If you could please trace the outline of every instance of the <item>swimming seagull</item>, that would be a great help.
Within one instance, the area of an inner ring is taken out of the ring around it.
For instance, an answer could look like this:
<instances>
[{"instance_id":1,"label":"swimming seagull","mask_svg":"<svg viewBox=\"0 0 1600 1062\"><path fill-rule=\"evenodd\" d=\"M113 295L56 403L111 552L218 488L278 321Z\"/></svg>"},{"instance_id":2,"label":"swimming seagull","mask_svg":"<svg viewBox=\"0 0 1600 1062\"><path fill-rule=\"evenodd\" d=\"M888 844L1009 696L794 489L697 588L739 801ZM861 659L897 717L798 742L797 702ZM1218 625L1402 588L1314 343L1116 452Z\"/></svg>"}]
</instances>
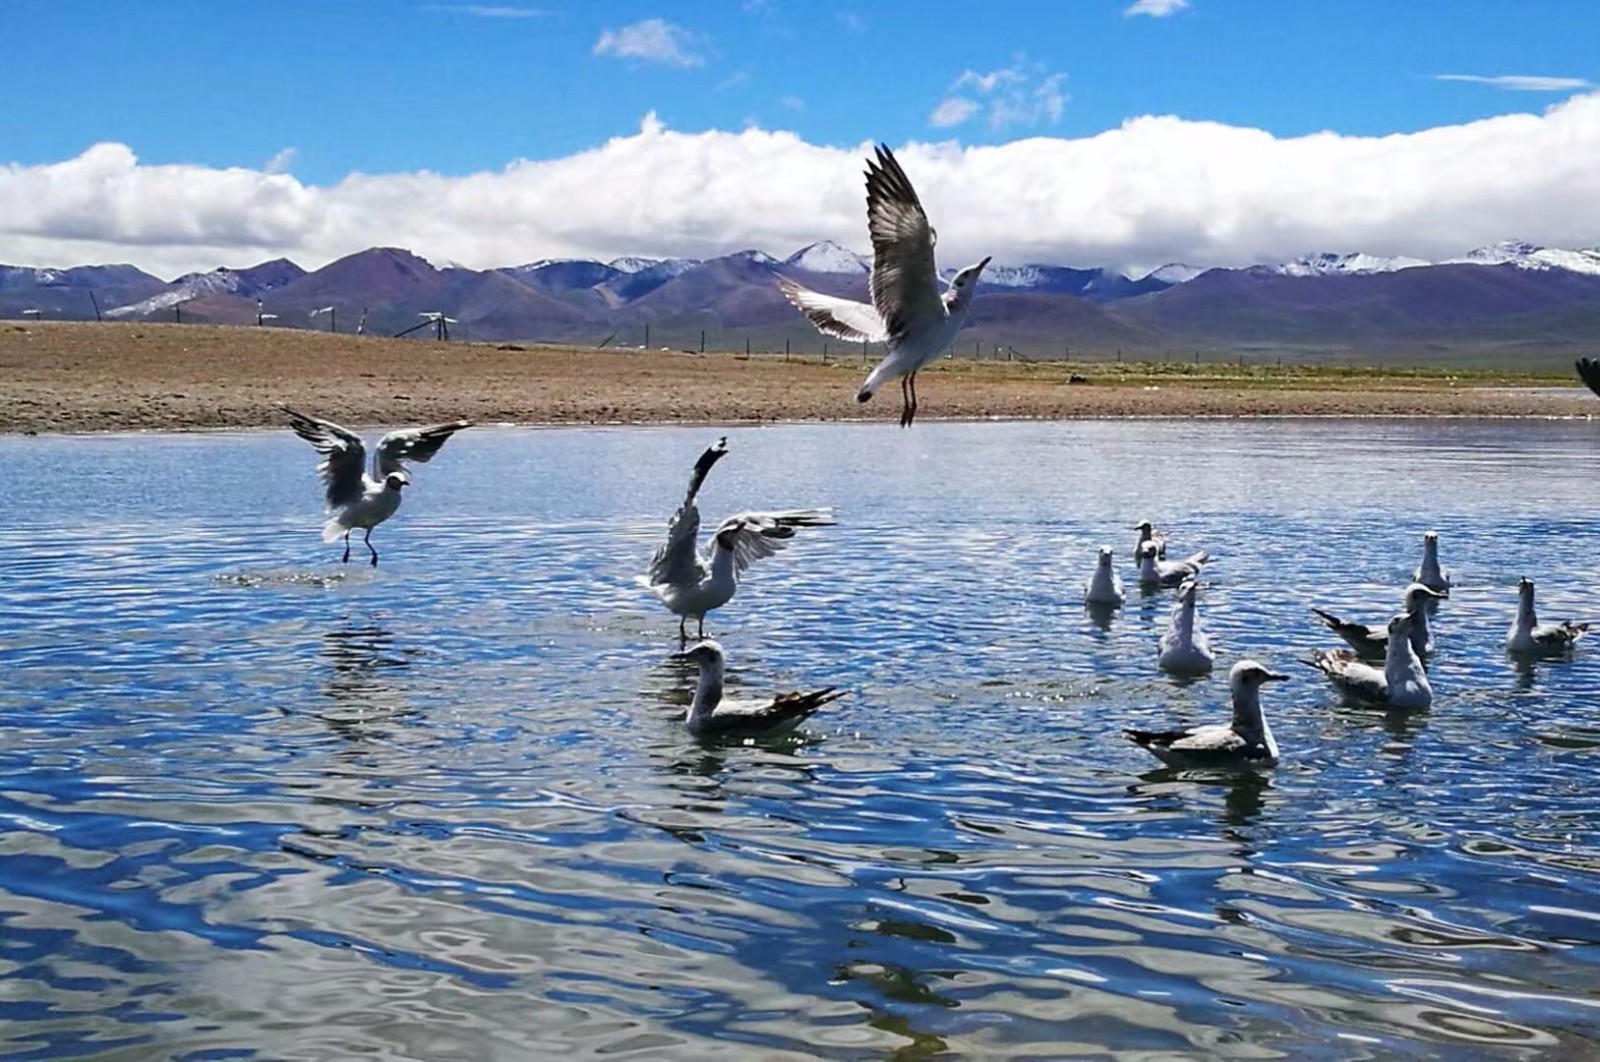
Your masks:
<instances>
[{"instance_id":1,"label":"swimming seagull","mask_svg":"<svg viewBox=\"0 0 1600 1062\"><path fill-rule=\"evenodd\" d=\"M1213 667L1214 658L1208 637L1196 628L1196 599L1198 583L1192 578L1181 584L1168 626L1160 638L1158 664L1161 670L1178 675L1201 675L1210 673Z\"/></svg>"},{"instance_id":2,"label":"swimming seagull","mask_svg":"<svg viewBox=\"0 0 1600 1062\"><path fill-rule=\"evenodd\" d=\"M1311 659L1304 662L1322 672L1342 691L1373 703L1389 707L1415 709L1426 708L1431 704L1432 690L1421 662L1411 645L1410 630L1414 617L1412 612L1395 615L1388 623L1388 644L1383 668L1379 669L1360 660L1352 650L1314 650Z\"/></svg>"},{"instance_id":3,"label":"swimming seagull","mask_svg":"<svg viewBox=\"0 0 1600 1062\"><path fill-rule=\"evenodd\" d=\"M311 443L324 458L318 469L326 487L326 502L330 516L322 531L323 542L333 542L342 535L345 543L342 562L348 563L350 555L349 533L354 529L363 529L372 567L378 565L379 555L369 540L373 529L394 514L400 505L402 489L410 483L410 474L403 461L428 462L453 434L472 425L465 420L389 432L380 440L368 474L366 452L361 438L338 424L298 412L284 405L279 405L289 416L292 429L302 438Z\"/></svg>"},{"instance_id":4,"label":"swimming seagull","mask_svg":"<svg viewBox=\"0 0 1600 1062\"><path fill-rule=\"evenodd\" d=\"M669 522L667 540L654 554L647 573L635 578L638 583L653 592L670 611L680 616L680 641L688 641L684 623L690 616L697 619L699 636L704 638L704 614L727 603L734 595L740 577L754 560L771 556L786 546L798 527L832 526L831 509L808 509L767 512L744 512L727 518L717 527L708 557L699 554L697 540L701 520L695 498L709 471L727 452L725 436L697 459L684 501Z\"/></svg>"},{"instance_id":5,"label":"swimming seagull","mask_svg":"<svg viewBox=\"0 0 1600 1062\"><path fill-rule=\"evenodd\" d=\"M1557 655L1570 651L1574 645L1589 629L1590 623L1565 622L1554 624L1538 624L1534 606L1535 584L1524 576L1518 583L1519 600L1516 616L1507 633L1505 647L1509 653L1522 656Z\"/></svg>"},{"instance_id":6,"label":"swimming seagull","mask_svg":"<svg viewBox=\"0 0 1600 1062\"><path fill-rule=\"evenodd\" d=\"M1089 605L1114 607L1123 605L1125 599L1121 581L1112 564L1113 552L1110 547L1103 546L1100 550L1095 571L1085 586L1084 602Z\"/></svg>"},{"instance_id":7,"label":"swimming seagull","mask_svg":"<svg viewBox=\"0 0 1600 1062\"><path fill-rule=\"evenodd\" d=\"M1149 751L1169 766L1186 769L1271 767L1278 763L1280 752L1260 705L1260 689L1265 682L1289 680L1289 676L1271 671L1253 659L1242 659L1229 671L1232 700L1232 722L1226 725L1217 724L1170 731L1123 730L1124 736Z\"/></svg>"},{"instance_id":8,"label":"swimming seagull","mask_svg":"<svg viewBox=\"0 0 1600 1062\"><path fill-rule=\"evenodd\" d=\"M1362 657L1368 659L1383 659L1386 655L1389 635L1387 625L1380 626L1348 622L1331 613L1312 606L1311 611L1318 616L1327 627L1347 643ZM1435 600L1448 597L1448 593L1437 592L1420 583L1413 582L1407 586L1404 596L1404 610L1413 614L1410 636L1413 649L1424 660L1434 652L1435 644L1424 603L1429 600Z\"/></svg>"},{"instance_id":9,"label":"swimming seagull","mask_svg":"<svg viewBox=\"0 0 1600 1062\"><path fill-rule=\"evenodd\" d=\"M823 334L848 341L886 343L889 350L858 391L857 401L864 403L890 378L901 378L903 405L900 426L910 426L917 410L915 375L922 367L948 349L965 320L980 276L990 257L959 271L941 294L933 250L937 237L909 180L887 145L878 145L866 171L868 227L875 253L870 280L871 305L815 292L779 277L779 289Z\"/></svg>"},{"instance_id":10,"label":"swimming seagull","mask_svg":"<svg viewBox=\"0 0 1600 1062\"><path fill-rule=\"evenodd\" d=\"M696 662L699 668L698 683L685 721L690 732L698 737L749 737L778 735L789 731L822 706L844 695L833 687L803 693L791 692L755 699L723 699L725 652L715 640L703 640L677 656Z\"/></svg>"},{"instance_id":11,"label":"swimming seagull","mask_svg":"<svg viewBox=\"0 0 1600 1062\"><path fill-rule=\"evenodd\" d=\"M1166 559L1166 537L1157 534L1151 521L1146 519L1133 526L1135 530L1139 531L1139 538L1136 544L1133 555L1136 560L1140 555L1140 549L1146 541L1154 542L1157 547L1157 559Z\"/></svg>"},{"instance_id":12,"label":"swimming seagull","mask_svg":"<svg viewBox=\"0 0 1600 1062\"><path fill-rule=\"evenodd\" d=\"M1211 559L1209 553L1203 550L1179 561L1166 561L1157 559L1158 548L1154 542L1146 542L1138 548L1139 580L1141 587L1148 588L1179 586L1184 582L1197 576L1202 566Z\"/></svg>"},{"instance_id":13,"label":"swimming seagull","mask_svg":"<svg viewBox=\"0 0 1600 1062\"><path fill-rule=\"evenodd\" d=\"M1441 594L1448 592L1452 582L1451 575L1440 567L1437 550L1438 544L1438 533L1431 530L1424 533L1424 550L1421 562L1413 573L1413 581L1420 583Z\"/></svg>"}]
</instances>

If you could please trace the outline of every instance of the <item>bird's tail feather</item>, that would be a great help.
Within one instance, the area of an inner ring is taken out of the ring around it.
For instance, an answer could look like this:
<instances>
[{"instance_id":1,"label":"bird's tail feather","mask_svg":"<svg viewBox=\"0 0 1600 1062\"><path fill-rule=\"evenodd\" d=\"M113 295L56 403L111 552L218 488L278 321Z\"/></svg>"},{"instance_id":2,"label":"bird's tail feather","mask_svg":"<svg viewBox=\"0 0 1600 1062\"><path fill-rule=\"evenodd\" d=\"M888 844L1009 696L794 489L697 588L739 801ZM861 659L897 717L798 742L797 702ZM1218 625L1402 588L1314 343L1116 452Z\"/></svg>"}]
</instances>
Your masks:
<instances>
[{"instance_id":1,"label":"bird's tail feather","mask_svg":"<svg viewBox=\"0 0 1600 1062\"><path fill-rule=\"evenodd\" d=\"M328 520L322 530L322 542L330 543L335 541L351 529L340 517L335 517Z\"/></svg>"}]
</instances>

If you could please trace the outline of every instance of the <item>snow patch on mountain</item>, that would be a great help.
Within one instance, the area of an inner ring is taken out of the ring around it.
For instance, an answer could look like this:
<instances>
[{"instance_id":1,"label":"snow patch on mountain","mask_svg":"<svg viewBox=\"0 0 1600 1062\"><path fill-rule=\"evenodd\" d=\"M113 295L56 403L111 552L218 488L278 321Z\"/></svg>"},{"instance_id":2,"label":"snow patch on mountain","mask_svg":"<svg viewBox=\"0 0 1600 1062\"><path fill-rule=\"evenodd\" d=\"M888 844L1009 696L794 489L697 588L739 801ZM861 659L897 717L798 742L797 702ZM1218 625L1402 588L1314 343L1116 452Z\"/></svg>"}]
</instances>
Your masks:
<instances>
[{"instance_id":1,"label":"snow patch on mountain","mask_svg":"<svg viewBox=\"0 0 1600 1062\"><path fill-rule=\"evenodd\" d=\"M1128 277L1133 280L1152 280L1159 281L1172 285L1181 284L1193 279L1207 270L1180 263L1169 263L1151 271L1142 277Z\"/></svg>"},{"instance_id":2,"label":"snow patch on mountain","mask_svg":"<svg viewBox=\"0 0 1600 1062\"><path fill-rule=\"evenodd\" d=\"M870 272L871 264L869 259L830 240L823 240L806 246L788 257L782 264L786 267L815 273L832 274L863 275Z\"/></svg>"},{"instance_id":3,"label":"snow patch on mountain","mask_svg":"<svg viewBox=\"0 0 1600 1062\"><path fill-rule=\"evenodd\" d=\"M1600 248L1569 250L1543 247L1523 241L1509 240L1476 249L1461 257L1448 260L1447 264L1513 265L1521 269L1539 271L1561 269L1584 274L1600 275Z\"/></svg>"},{"instance_id":4,"label":"snow patch on mountain","mask_svg":"<svg viewBox=\"0 0 1600 1062\"><path fill-rule=\"evenodd\" d=\"M1407 256L1383 257L1360 253L1338 254L1323 252L1300 257L1270 268L1280 275L1299 277L1341 275L1360 275L1393 272L1430 265L1427 261Z\"/></svg>"}]
</instances>

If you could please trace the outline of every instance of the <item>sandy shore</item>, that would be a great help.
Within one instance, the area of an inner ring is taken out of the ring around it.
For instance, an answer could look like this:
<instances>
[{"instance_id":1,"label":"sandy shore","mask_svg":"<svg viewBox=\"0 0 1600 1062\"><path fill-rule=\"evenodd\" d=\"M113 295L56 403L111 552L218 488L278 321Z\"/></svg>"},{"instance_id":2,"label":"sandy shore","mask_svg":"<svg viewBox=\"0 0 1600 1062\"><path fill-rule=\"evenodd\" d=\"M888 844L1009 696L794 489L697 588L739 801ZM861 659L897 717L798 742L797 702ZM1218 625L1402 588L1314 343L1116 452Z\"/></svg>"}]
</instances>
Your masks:
<instances>
[{"instance_id":1,"label":"sandy shore","mask_svg":"<svg viewBox=\"0 0 1600 1062\"><path fill-rule=\"evenodd\" d=\"M781 420L894 420L899 414L898 387L861 406L853 398L865 370L859 358L786 362L779 357L384 339L280 329L161 324L0 322L0 431L166 430L274 425L282 421L276 402L356 424L395 424L465 417L484 423L724 423ZM1558 377L1325 370L1067 363L1032 364L943 360L918 377L922 418L1183 416L1404 415L1561 416L1600 413L1600 402Z\"/></svg>"}]
</instances>

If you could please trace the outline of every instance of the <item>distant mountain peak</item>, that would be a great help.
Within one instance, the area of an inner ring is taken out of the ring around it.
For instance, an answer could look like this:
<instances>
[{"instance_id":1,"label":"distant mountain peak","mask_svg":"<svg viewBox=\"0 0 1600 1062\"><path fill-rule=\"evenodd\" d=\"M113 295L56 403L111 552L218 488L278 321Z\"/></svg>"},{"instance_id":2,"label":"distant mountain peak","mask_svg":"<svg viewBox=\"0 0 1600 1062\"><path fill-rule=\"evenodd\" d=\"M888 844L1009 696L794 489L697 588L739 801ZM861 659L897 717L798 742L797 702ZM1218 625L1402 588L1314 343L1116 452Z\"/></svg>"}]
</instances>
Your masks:
<instances>
[{"instance_id":1,"label":"distant mountain peak","mask_svg":"<svg viewBox=\"0 0 1600 1062\"><path fill-rule=\"evenodd\" d=\"M1287 276L1301 276L1356 275L1391 272L1430 265L1429 261L1405 256L1383 257L1358 252L1343 254L1320 252L1299 257L1271 268L1273 272Z\"/></svg>"},{"instance_id":2,"label":"distant mountain peak","mask_svg":"<svg viewBox=\"0 0 1600 1062\"><path fill-rule=\"evenodd\" d=\"M1462 257L1448 260L1448 264L1512 265L1520 269L1539 271L1560 269L1583 274L1600 275L1600 249L1569 250L1543 247L1523 240L1508 240L1475 249Z\"/></svg>"},{"instance_id":3,"label":"distant mountain peak","mask_svg":"<svg viewBox=\"0 0 1600 1062\"><path fill-rule=\"evenodd\" d=\"M781 262L784 267L816 273L829 274L862 275L870 272L871 264L869 259L830 240L821 240L802 248Z\"/></svg>"}]
</instances>

